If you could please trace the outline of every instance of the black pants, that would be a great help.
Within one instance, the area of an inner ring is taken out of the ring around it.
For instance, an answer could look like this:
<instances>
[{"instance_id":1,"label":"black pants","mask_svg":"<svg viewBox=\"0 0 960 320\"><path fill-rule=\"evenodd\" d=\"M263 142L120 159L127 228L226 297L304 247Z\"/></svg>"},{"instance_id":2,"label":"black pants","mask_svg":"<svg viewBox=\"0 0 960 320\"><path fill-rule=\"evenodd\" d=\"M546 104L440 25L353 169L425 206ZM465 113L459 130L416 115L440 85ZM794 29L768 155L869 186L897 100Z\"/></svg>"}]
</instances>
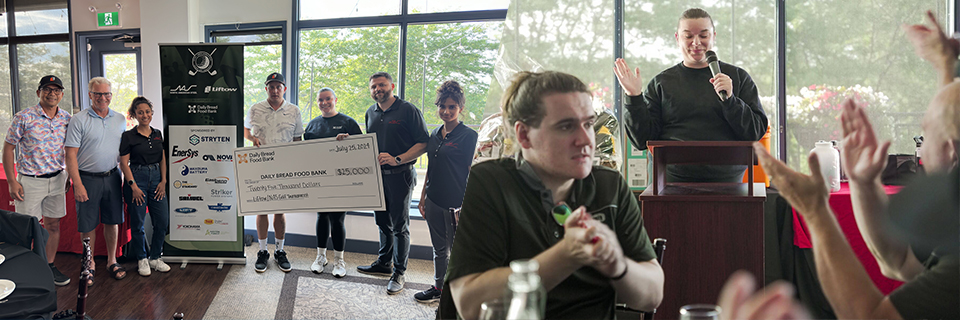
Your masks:
<instances>
[{"instance_id":1,"label":"black pants","mask_svg":"<svg viewBox=\"0 0 960 320\"><path fill-rule=\"evenodd\" d=\"M412 190L416 182L416 173L413 169L399 173L383 175L382 179L383 183L387 211L375 211L375 220L380 232L380 243L378 263L384 265L389 265L392 258L394 273L404 274L408 260L410 244L409 225L409 214Z\"/></svg>"},{"instance_id":2,"label":"black pants","mask_svg":"<svg viewBox=\"0 0 960 320\"><path fill-rule=\"evenodd\" d=\"M317 247L322 248L326 248L327 246L328 238L332 238L333 246L334 250L339 251L344 251L345 243L346 237L345 239L346 232L344 222L346 212L318 213L316 225Z\"/></svg>"}]
</instances>

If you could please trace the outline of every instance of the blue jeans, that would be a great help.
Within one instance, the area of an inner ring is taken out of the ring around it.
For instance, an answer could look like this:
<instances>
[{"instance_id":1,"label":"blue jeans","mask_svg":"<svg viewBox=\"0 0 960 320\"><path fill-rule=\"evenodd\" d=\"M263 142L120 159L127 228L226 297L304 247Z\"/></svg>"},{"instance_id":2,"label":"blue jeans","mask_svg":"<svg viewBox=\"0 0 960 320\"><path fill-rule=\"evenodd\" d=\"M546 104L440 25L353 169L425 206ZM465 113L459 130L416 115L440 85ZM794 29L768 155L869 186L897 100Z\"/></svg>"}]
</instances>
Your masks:
<instances>
[{"instance_id":1,"label":"blue jeans","mask_svg":"<svg viewBox=\"0 0 960 320\"><path fill-rule=\"evenodd\" d=\"M138 260L147 258L147 243L145 237L144 225L147 212L149 208L153 229L153 233L149 245L149 259L160 259L169 222L168 201L166 194L159 200L154 199L155 191L161 180L161 175L159 164L149 165L131 165L132 175L138 187L144 194L143 204L137 206L132 196L132 187L125 183L123 188L124 196L130 218L131 240L129 244L133 254Z\"/></svg>"}]
</instances>

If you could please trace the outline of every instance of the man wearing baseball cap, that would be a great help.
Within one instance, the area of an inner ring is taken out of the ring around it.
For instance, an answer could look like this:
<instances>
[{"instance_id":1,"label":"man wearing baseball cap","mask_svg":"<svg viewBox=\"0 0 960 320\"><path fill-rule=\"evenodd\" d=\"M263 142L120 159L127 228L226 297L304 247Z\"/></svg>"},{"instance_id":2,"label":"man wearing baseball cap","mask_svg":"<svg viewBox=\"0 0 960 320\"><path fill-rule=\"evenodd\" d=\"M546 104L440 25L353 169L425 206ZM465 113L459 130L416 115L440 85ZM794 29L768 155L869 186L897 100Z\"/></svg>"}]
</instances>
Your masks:
<instances>
[{"instance_id":1,"label":"man wearing baseball cap","mask_svg":"<svg viewBox=\"0 0 960 320\"><path fill-rule=\"evenodd\" d=\"M279 73L272 73L267 77L265 84L268 98L251 106L244 123L244 136L256 146L271 145L296 141L301 141L304 131L300 111L297 106L285 101L284 94L286 90L284 76ZM267 248L267 242L269 219L267 215L259 215L256 220L258 239L260 247L254 269L258 272L266 272L269 255ZM274 226L276 245L274 259L281 270L288 273L292 268L283 249L283 244L285 232L285 219L283 214L274 214Z\"/></svg>"},{"instance_id":2,"label":"man wearing baseball cap","mask_svg":"<svg viewBox=\"0 0 960 320\"><path fill-rule=\"evenodd\" d=\"M40 79L37 94L39 101L37 105L18 112L14 117L8 130L3 149L2 161L7 180L10 197L14 202L17 212L40 218L49 235L45 249L48 263L56 285L65 286L70 282L70 278L59 271L54 264L60 237L60 219L66 215L65 187L68 175L64 173L64 142L67 129L71 116L68 112L58 107L63 95L64 86L60 78L53 75L47 75ZM16 170L18 174L14 176L14 148L19 148Z\"/></svg>"}]
</instances>

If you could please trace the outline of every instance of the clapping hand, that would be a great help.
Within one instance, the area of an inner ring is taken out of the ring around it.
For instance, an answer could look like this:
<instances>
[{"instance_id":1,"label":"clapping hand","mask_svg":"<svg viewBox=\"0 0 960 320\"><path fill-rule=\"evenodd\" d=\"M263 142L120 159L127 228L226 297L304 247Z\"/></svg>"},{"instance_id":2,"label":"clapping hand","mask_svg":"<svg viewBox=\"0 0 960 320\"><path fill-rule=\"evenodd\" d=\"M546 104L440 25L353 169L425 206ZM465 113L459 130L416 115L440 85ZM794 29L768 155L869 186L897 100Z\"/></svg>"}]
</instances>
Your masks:
<instances>
[{"instance_id":1,"label":"clapping hand","mask_svg":"<svg viewBox=\"0 0 960 320\"><path fill-rule=\"evenodd\" d=\"M927 17L933 28L921 24L913 25L903 25L902 27L906 33L906 36L913 46L917 55L931 63L939 69L946 68L960 53L960 41L946 37L935 16L931 11L927 11Z\"/></svg>"},{"instance_id":2,"label":"clapping hand","mask_svg":"<svg viewBox=\"0 0 960 320\"><path fill-rule=\"evenodd\" d=\"M776 159L759 143L755 141L753 145L760 164L780 193L805 219L822 212L822 209L827 208L827 202L829 195L824 179L820 172L820 166L816 153L811 153L808 160L812 175L805 175L792 170L782 162Z\"/></svg>"},{"instance_id":3,"label":"clapping hand","mask_svg":"<svg viewBox=\"0 0 960 320\"><path fill-rule=\"evenodd\" d=\"M793 288L787 283L780 281L774 283L766 287L760 292L755 292L756 283L752 275L742 270L734 273L725 284L718 300L718 304L721 309L721 320L757 319L811 319L808 313L792 298Z\"/></svg>"},{"instance_id":4,"label":"clapping hand","mask_svg":"<svg viewBox=\"0 0 960 320\"><path fill-rule=\"evenodd\" d=\"M888 141L878 145L877 138L864 109L851 99L846 99L842 105L841 122L843 134L842 147L844 169L849 179L853 182L864 184L872 183L878 179L887 161L887 152L891 143Z\"/></svg>"}]
</instances>

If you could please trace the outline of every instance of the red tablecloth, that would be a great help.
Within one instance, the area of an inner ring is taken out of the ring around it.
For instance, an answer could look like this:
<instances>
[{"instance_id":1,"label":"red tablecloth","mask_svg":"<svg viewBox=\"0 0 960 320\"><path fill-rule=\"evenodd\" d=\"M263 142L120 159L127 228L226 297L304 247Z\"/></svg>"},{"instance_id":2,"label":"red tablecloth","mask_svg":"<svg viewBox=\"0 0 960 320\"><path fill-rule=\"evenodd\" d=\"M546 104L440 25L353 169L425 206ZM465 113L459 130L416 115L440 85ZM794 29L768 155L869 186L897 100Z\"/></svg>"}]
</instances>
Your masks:
<instances>
[{"instance_id":1,"label":"red tablecloth","mask_svg":"<svg viewBox=\"0 0 960 320\"><path fill-rule=\"evenodd\" d=\"M57 252L63 252L82 253L82 242L78 230L76 216L76 204L72 187L65 194L67 214L60 220L60 240ZM0 169L0 208L11 211L15 211L14 203L9 194L5 172ZM125 212L124 223L120 225L120 230L118 240L117 256L123 255L122 246L130 241L130 234L129 217ZM94 251L94 255L101 256L106 256L106 243L103 234L103 224L97 226L96 231L96 238Z\"/></svg>"},{"instance_id":2,"label":"red tablecloth","mask_svg":"<svg viewBox=\"0 0 960 320\"><path fill-rule=\"evenodd\" d=\"M858 258L872 280L883 294L888 294L898 287L903 283L883 276L876 260L869 250L860 233L853 213L850 190L847 183L842 183L839 191L830 194L829 203L841 229ZM802 216L794 209L793 214L794 245L800 248L812 248L810 236ZM885 191L888 195L897 193L903 187L897 186L884 186Z\"/></svg>"}]
</instances>

